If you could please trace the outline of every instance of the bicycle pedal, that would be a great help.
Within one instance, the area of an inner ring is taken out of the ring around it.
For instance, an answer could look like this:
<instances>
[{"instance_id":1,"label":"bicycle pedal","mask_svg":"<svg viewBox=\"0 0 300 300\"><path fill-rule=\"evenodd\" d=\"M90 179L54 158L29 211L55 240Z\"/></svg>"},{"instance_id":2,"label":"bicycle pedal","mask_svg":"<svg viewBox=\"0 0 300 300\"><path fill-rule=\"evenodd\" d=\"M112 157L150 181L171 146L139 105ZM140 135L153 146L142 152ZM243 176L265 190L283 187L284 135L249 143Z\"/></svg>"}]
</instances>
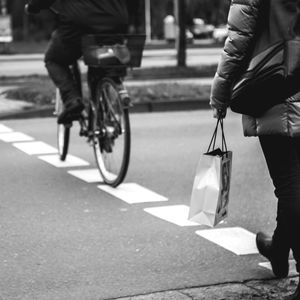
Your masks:
<instances>
[{"instance_id":1,"label":"bicycle pedal","mask_svg":"<svg viewBox=\"0 0 300 300\"><path fill-rule=\"evenodd\" d=\"M131 100L129 97L126 97L122 98L122 103L124 108L128 108L133 107L133 103L132 105Z\"/></svg>"}]
</instances>

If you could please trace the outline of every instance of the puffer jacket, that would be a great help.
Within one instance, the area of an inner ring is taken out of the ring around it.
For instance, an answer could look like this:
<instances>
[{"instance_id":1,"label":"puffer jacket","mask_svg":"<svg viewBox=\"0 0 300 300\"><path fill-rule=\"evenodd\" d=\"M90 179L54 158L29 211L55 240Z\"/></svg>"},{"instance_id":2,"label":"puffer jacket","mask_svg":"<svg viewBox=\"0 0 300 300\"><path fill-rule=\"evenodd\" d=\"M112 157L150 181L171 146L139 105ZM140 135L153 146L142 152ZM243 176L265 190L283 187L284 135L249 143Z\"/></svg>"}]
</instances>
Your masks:
<instances>
[{"instance_id":1,"label":"puffer jacket","mask_svg":"<svg viewBox=\"0 0 300 300\"><path fill-rule=\"evenodd\" d=\"M246 68L252 56L256 55L278 41L291 38L296 34L300 32L300 21L297 22L300 12L300 0L232 0L228 18L228 23L229 35L225 43L223 51L212 86L210 102L211 106L220 109L224 109L230 105L230 98L232 86L234 82ZM248 116L243 116L243 127L245 136L272 135L300 136L300 92L282 103L273 107L259 118L255 118ZM267 15L261 15L266 11L270 13Z\"/></svg>"},{"instance_id":2,"label":"puffer jacket","mask_svg":"<svg viewBox=\"0 0 300 300\"><path fill-rule=\"evenodd\" d=\"M28 3L37 10L46 9L55 4L58 9L60 14L67 20L73 23L84 30L86 29L93 33L104 33L119 30L120 33L127 29L128 19L127 0L52 0L29 0Z\"/></svg>"}]
</instances>

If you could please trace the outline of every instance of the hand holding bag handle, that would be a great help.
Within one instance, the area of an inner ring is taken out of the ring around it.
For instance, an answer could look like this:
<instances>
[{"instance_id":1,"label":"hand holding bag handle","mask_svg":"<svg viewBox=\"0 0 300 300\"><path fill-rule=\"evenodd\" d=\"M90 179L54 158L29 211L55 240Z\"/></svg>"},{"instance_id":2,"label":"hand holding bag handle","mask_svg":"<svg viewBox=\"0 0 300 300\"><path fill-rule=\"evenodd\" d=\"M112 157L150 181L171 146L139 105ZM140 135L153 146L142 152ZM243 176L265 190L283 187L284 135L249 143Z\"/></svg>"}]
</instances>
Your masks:
<instances>
[{"instance_id":1,"label":"hand holding bag handle","mask_svg":"<svg viewBox=\"0 0 300 300\"><path fill-rule=\"evenodd\" d=\"M222 152L226 153L228 152L227 145L224 132L224 125L223 118L218 118L216 126L211 140L208 148L207 153L211 152L215 150L216 143L218 131L218 128L221 127L222 149L221 147Z\"/></svg>"}]
</instances>

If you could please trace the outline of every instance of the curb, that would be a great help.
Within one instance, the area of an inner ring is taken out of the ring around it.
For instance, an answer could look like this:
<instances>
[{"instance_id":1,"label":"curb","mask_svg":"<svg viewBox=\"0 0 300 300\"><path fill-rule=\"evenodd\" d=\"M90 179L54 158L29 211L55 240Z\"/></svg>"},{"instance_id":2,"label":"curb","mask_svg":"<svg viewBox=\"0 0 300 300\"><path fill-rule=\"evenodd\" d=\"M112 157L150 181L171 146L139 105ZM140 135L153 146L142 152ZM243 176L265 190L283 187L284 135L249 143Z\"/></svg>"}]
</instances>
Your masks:
<instances>
[{"instance_id":1,"label":"curb","mask_svg":"<svg viewBox=\"0 0 300 300\"><path fill-rule=\"evenodd\" d=\"M294 292L297 286L296 277L290 277L285 279L274 279L274 278L262 280L250 280L243 282L230 282L204 286L187 288L157 292L146 294L117 298L114 300L167 300L193 300L197 299L202 300L206 299L217 300L215 299L224 300L251 300L255 299L260 300L272 300L285 299Z\"/></svg>"},{"instance_id":2,"label":"curb","mask_svg":"<svg viewBox=\"0 0 300 300\"><path fill-rule=\"evenodd\" d=\"M135 113L159 112L176 111L186 111L193 110L208 109L210 108L209 104L209 100L202 100L188 99L186 100L162 101L158 101L142 103L138 103L134 104L132 108L130 108L130 112Z\"/></svg>"},{"instance_id":3,"label":"curb","mask_svg":"<svg viewBox=\"0 0 300 300\"><path fill-rule=\"evenodd\" d=\"M54 116L53 114L54 110L54 106L48 106L46 107L40 108L36 108L20 110L15 110L10 112L4 113L0 113L0 120L20 119L39 118L45 117L49 117Z\"/></svg>"},{"instance_id":4,"label":"curb","mask_svg":"<svg viewBox=\"0 0 300 300\"><path fill-rule=\"evenodd\" d=\"M135 103L130 109L130 113L143 113L176 111L180 111L201 110L210 108L209 104L209 100L204 100L186 99L188 100L168 101L160 101L141 103ZM39 118L50 117L55 117L53 113L54 111L54 105L49 106L23 110L17 110L5 113L0 113L0 120L19 119Z\"/></svg>"}]
</instances>

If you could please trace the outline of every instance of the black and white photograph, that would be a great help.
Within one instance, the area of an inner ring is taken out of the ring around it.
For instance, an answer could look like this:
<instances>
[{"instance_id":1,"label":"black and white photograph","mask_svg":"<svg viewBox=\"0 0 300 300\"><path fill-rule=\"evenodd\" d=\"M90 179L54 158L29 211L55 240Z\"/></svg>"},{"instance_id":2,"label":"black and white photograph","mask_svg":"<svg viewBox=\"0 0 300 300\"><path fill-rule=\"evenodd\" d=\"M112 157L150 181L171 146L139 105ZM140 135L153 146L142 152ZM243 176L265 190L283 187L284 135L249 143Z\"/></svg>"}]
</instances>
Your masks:
<instances>
[{"instance_id":1,"label":"black and white photograph","mask_svg":"<svg viewBox=\"0 0 300 300\"><path fill-rule=\"evenodd\" d=\"M0 292L1 300L300 300L300 0L0 0Z\"/></svg>"}]
</instances>

